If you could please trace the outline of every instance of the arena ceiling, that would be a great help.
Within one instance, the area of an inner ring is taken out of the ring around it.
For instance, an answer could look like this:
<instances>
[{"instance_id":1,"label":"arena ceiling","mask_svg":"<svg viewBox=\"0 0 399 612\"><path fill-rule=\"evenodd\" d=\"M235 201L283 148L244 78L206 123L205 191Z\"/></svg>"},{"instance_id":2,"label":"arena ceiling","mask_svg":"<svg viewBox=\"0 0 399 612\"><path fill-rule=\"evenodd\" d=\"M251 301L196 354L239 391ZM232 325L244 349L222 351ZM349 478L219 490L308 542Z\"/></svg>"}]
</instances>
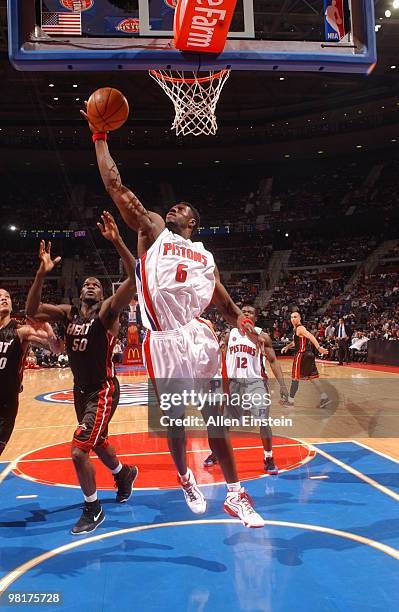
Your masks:
<instances>
[{"instance_id":1,"label":"arena ceiling","mask_svg":"<svg viewBox=\"0 0 399 612\"><path fill-rule=\"evenodd\" d=\"M247 72L233 72L218 105L219 124L223 132L245 133L251 130L264 132L265 128L279 127L279 140L283 126L298 127L312 121L337 122L351 113L355 118L373 116L381 112L381 108L391 109L390 123L399 125L399 10L393 11L390 19L385 18L384 11L392 6L392 0L375 0L377 22L381 27L377 34L379 62L372 76L344 74ZM149 128L159 135L169 128L173 114L171 104L164 94L146 74L133 72L125 73L24 73L15 71L10 65L7 55L7 29L6 0L0 0L0 72L3 85L0 100L0 127L10 133L21 131L30 132L45 126L49 131L72 130L76 133L85 129L78 111L93 89L109 84L122 90L131 103L132 111L127 129L142 130ZM269 30L277 37L288 30L297 38L315 24L314 11L310 10L312 0L265 0L265 21Z\"/></svg>"}]
</instances>

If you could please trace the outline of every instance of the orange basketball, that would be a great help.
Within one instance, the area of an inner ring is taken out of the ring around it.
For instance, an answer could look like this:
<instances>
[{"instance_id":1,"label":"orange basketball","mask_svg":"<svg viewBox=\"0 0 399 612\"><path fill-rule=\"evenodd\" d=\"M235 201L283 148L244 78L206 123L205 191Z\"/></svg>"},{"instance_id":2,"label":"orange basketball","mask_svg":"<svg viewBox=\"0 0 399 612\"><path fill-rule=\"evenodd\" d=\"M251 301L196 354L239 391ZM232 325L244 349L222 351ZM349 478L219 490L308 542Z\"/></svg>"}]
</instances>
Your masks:
<instances>
[{"instance_id":1,"label":"orange basketball","mask_svg":"<svg viewBox=\"0 0 399 612\"><path fill-rule=\"evenodd\" d=\"M129 106L127 100L119 90L109 87L97 89L90 97L87 104L87 113L90 123L94 126L97 131L102 132L115 130L121 127L127 119L129 114Z\"/></svg>"}]
</instances>

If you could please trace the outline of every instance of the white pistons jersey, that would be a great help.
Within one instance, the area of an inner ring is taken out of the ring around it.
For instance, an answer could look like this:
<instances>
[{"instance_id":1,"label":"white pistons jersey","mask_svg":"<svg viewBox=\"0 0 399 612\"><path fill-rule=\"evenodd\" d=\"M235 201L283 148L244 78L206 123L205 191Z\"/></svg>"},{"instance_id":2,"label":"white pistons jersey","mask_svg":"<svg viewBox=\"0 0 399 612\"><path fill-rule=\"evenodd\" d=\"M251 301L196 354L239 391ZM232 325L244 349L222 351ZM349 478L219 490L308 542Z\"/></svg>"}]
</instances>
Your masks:
<instances>
[{"instance_id":1,"label":"white pistons jersey","mask_svg":"<svg viewBox=\"0 0 399 612\"><path fill-rule=\"evenodd\" d=\"M264 357L255 344L246 336L242 334L236 327L230 331L226 354L227 375L229 379L241 378L252 379L267 379L264 363ZM259 333L262 331L260 327L254 327L255 331Z\"/></svg>"},{"instance_id":2,"label":"white pistons jersey","mask_svg":"<svg viewBox=\"0 0 399 612\"><path fill-rule=\"evenodd\" d=\"M145 254L136 263L137 288L143 326L152 331L166 331L180 328L202 314L211 301L215 286L215 262L212 254L206 250L201 242L193 242L178 235L165 228Z\"/></svg>"}]
</instances>

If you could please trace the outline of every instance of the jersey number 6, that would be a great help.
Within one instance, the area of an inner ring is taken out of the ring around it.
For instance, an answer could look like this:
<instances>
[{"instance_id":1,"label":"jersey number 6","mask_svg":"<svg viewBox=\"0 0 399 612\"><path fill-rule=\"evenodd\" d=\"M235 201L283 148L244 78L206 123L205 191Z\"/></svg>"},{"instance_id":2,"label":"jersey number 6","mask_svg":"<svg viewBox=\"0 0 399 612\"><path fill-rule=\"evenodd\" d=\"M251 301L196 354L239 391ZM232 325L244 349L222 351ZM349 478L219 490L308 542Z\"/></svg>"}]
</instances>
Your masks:
<instances>
[{"instance_id":1,"label":"jersey number 6","mask_svg":"<svg viewBox=\"0 0 399 612\"><path fill-rule=\"evenodd\" d=\"M185 282L187 278L187 267L189 267L185 264L179 264L177 267L175 279L178 282Z\"/></svg>"}]
</instances>

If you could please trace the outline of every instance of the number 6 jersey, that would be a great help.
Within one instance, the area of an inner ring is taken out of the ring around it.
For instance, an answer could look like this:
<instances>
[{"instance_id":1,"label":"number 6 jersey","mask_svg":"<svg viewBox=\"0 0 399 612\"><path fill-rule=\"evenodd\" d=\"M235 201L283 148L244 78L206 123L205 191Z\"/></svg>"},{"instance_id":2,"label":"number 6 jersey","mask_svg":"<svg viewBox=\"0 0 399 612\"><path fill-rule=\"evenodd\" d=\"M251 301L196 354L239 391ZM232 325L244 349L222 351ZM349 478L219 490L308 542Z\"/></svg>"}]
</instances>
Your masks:
<instances>
[{"instance_id":1,"label":"number 6 jersey","mask_svg":"<svg viewBox=\"0 0 399 612\"><path fill-rule=\"evenodd\" d=\"M215 284L215 264L213 256L200 242L193 242L178 235L165 228L145 254L137 260L136 271L138 296L143 325L148 329L154 331L163 331L176 329L186 325L196 317L200 316L212 300Z\"/></svg>"}]
</instances>

